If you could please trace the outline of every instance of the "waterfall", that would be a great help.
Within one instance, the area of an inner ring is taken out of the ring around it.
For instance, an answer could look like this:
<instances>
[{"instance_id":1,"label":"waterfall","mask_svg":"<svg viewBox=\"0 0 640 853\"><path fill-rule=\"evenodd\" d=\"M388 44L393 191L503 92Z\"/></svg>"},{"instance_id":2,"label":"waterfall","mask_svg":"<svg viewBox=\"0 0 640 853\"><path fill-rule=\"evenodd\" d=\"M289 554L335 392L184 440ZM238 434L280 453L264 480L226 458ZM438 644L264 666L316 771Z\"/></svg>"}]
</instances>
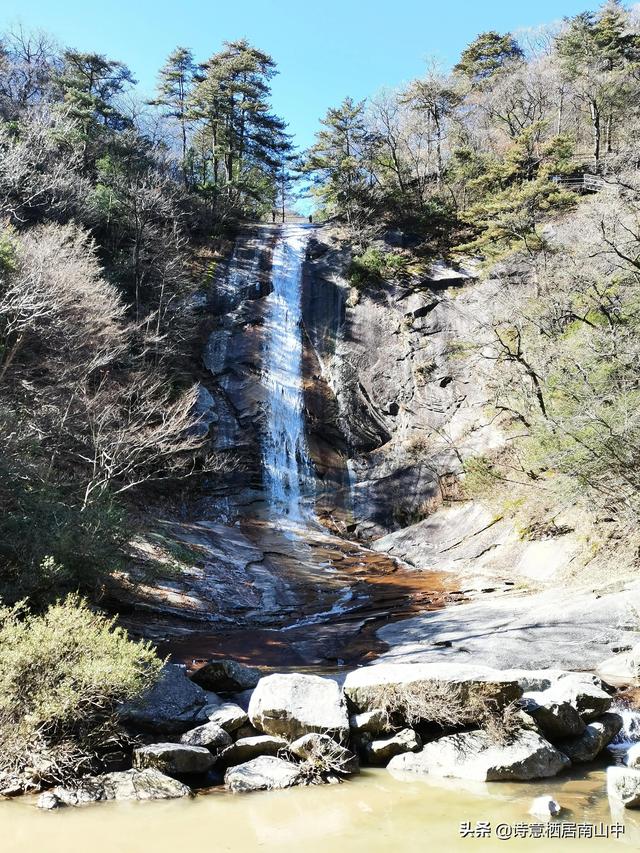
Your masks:
<instances>
[{"instance_id":1,"label":"waterfall","mask_svg":"<svg viewBox=\"0 0 640 853\"><path fill-rule=\"evenodd\" d=\"M266 426L262 449L264 480L270 512L277 517L286 516L295 521L311 516L313 512L304 505L304 498L309 492L313 480L312 469L305 438L302 374L302 320L301 297L302 269L308 237L305 228L300 226L285 226L280 230L273 253L272 274L272 291L267 298L266 336L264 359L264 383L268 393Z\"/></svg>"}]
</instances>

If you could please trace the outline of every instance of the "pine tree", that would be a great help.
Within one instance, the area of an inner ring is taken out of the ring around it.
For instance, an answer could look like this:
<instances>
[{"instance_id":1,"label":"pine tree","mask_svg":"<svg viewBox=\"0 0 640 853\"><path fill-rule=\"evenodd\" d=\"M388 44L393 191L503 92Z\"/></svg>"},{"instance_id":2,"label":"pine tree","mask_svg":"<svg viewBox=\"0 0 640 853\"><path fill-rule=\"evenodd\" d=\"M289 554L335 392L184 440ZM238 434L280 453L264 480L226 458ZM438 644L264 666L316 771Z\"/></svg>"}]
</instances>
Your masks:
<instances>
[{"instance_id":1,"label":"pine tree","mask_svg":"<svg viewBox=\"0 0 640 853\"><path fill-rule=\"evenodd\" d=\"M314 174L321 184L319 192L326 207L344 217L351 226L366 197L367 177L363 162L363 156L368 148L369 136L364 114L364 102L355 102L348 96L338 108L330 108L321 123L324 129L318 132L315 143L306 154L305 171Z\"/></svg>"},{"instance_id":2,"label":"pine tree","mask_svg":"<svg viewBox=\"0 0 640 853\"><path fill-rule=\"evenodd\" d=\"M454 72L468 79L473 86L478 86L490 78L510 63L523 60L524 54L517 42L510 34L501 35L494 31L489 31L479 35L463 52L459 61L454 67Z\"/></svg>"},{"instance_id":3,"label":"pine tree","mask_svg":"<svg viewBox=\"0 0 640 853\"><path fill-rule=\"evenodd\" d=\"M182 168L185 187L189 187L189 178L187 164L188 138L187 128L190 120L189 105L194 83L195 68L192 51L183 47L178 47L169 56L164 66L160 69L158 77L157 97L149 103L166 108L166 117L176 120L180 128L181 136Z\"/></svg>"},{"instance_id":4,"label":"pine tree","mask_svg":"<svg viewBox=\"0 0 640 853\"><path fill-rule=\"evenodd\" d=\"M224 44L224 49L204 64L200 81L195 89L192 101L193 114L203 122L204 130L199 141L207 140L210 146L211 178L215 196L223 189L228 199L237 202L243 197L250 198L264 195L264 177L273 183L282 158L292 148L284 121L272 113L270 105L270 82L277 72L273 59L244 40Z\"/></svg>"},{"instance_id":5,"label":"pine tree","mask_svg":"<svg viewBox=\"0 0 640 853\"><path fill-rule=\"evenodd\" d=\"M615 117L622 107L638 95L637 74L640 63L640 36L628 29L626 11L617 0L609 0L597 14L585 12L569 20L567 30L557 39L557 49L565 74L574 84L580 97L588 106L592 128L594 161L597 170L601 158L604 133L604 145L607 153L611 152Z\"/></svg>"}]
</instances>

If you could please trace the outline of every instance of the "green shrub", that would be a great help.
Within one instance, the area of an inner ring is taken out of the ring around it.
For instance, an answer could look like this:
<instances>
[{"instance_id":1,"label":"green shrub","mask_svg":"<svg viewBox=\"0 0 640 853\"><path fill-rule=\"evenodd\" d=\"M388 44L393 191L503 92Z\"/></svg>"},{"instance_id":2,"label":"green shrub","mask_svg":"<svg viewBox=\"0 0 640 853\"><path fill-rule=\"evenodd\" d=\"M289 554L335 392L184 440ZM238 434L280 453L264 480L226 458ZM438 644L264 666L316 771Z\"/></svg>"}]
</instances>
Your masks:
<instances>
[{"instance_id":1,"label":"green shrub","mask_svg":"<svg viewBox=\"0 0 640 853\"><path fill-rule=\"evenodd\" d=\"M408 261L407 257L398 253L386 252L370 247L364 253L353 258L348 271L349 282L359 290L369 284L379 284L382 280L399 278L407 274Z\"/></svg>"},{"instance_id":2,"label":"green shrub","mask_svg":"<svg viewBox=\"0 0 640 853\"><path fill-rule=\"evenodd\" d=\"M95 612L78 596L72 595L52 606L42 616L28 612L24 604L0 610L0 780L26 790L57 783L69 783L80 776L99 768L109 755L126 745L127 739L117 720L116 711L118 703L135 698L154 683L163 664L149 644L134 642L114 622Z\"/></svg>"},{"instance_id":3,"label":"green shrub","mask_svg":"<svg viewBox=\"0 0 640 853\"><path fill-rule=\"evenodd\" d=\"M41 482L34 477L31 482L7 476L0 488L0 599L12 603L28 596L33 604L43 605L49 603L62 593L79 589L91 591L101 576L119 567L122 559L121 548L129 532L123 511L107 495L82 510L78 500L57 484ZM0 478L6 470L0 461Z\"/></svg>"},{"instance_id":4,"label":"green shrub","mask_svg":"<svg viewBox=\"0 0 640 853\"><path fill-rule=\"evenodd\" d=\"M488 457L481 455L467 458L464 462L464 469L465 475L463 488L465 496L469 498L480 497L493 489L500 478L496 471L495 464Z\"/></svg>"}]
</instances>

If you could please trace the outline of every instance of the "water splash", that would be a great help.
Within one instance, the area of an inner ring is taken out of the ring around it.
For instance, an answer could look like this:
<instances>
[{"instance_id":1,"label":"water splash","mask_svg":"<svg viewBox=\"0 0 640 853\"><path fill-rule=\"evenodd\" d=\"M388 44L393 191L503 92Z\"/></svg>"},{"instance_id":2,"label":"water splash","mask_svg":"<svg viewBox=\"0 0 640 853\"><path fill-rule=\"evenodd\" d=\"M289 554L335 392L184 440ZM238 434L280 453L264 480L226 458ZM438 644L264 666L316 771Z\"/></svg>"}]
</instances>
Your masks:
<instances>
[{"instance_id":1,"label":"water splash","mask_svg":"<svg viewBox=\"0 0 640 853\"><path fill-rule=\"evenodd\" d=\"M273 292L267 297L267 335L264 359L264 383L268 393L267 418L262 450L264 478L270 512L277 517L287 516L292 522L313 516L305 497L310 495L313 482L312 466L305 438L302 374L302 325L301 292L302 270L308 236L303 226L288 226L281 229L273 252L272 275Z\"/></svg>"}]
</instances>

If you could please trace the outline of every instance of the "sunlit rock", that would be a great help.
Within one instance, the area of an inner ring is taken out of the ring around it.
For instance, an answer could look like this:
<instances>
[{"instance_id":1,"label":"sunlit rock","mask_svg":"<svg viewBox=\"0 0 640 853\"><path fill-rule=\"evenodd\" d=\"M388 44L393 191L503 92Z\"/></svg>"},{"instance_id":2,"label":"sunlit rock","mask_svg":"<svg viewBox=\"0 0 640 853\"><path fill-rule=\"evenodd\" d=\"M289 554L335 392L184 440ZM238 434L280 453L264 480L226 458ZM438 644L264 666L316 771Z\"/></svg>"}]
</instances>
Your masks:
<instances>
[{"instance_id":1,"label":"sunlit rock","mask_svg":"<svg viewBox=\"0 0 640 853\"><path fill-rule=\"evenodd\" d=\"M486 731L472 731L444 737L425 745L421 752L404 754L393 758L387 767L391 771L400 771L421 775L428 775L486 781L526 780L553 777L572 763L566 756L538 734L531 731L521 731L507 744L496 743Z\"/></svg>"},{"instance_id":2,"label":"sunlit rock","mask_svg":"<svg viewBox=\"0 0 640 853\"><path fill-rule=\"evenodd\" d=\"M249 707L249 716L253 725L262 732L280 736L293 740L310 732L322 732L345 742L349 732L349 723L345 700L339 687L335 681L314 675L295 674L274 674L261 679L252 696Z\"/></svg>"}]
</instances>

